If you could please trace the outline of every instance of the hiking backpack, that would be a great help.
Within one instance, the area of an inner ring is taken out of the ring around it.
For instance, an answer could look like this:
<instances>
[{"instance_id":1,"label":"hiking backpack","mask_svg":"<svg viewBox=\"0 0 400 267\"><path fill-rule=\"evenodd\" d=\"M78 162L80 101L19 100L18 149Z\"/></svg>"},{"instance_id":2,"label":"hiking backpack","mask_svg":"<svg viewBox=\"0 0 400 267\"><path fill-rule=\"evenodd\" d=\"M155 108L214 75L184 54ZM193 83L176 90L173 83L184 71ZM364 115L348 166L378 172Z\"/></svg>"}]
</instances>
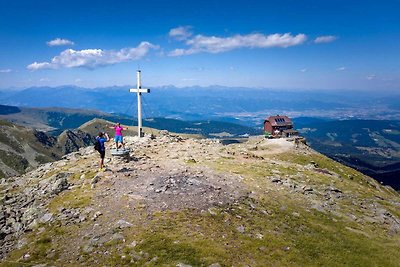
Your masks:
<instances>
[{"instance_id":1,"label":"hiking backpack","mask_svg":"<svg viewBox=\"0 0 400 267\"><path fill-rule=\"evenodd\" d=\"M101 146L100 143L99 139L96 139L95 143L94 148L96 151L100 151Z\"/></svg>"}]
</instances>

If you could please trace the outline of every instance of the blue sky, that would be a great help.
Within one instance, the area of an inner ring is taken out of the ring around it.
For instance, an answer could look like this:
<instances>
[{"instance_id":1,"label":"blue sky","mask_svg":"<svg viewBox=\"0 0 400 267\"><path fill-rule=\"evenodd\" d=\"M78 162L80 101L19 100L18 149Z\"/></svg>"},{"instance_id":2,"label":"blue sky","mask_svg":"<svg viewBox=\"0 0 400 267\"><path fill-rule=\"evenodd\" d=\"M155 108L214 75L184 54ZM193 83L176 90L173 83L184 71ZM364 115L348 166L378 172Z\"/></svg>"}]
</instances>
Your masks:
<instances>
[{"instance_id":1,"label":"blue sky","mask_svg":"<svg viewBox=\"0 0 400 267\"><path fill-rule=\"evenodd\" d=\"M355 89L400 91L400 21L399 17L400 1L256 1L252 0L218 1L98 1L34 1L0 0L0 88L70 85L92 87L135 84L135 71L139 66L143 72L143 84L151 86L173 85L178 86L213 85L300 89Z\"/></svg>"}]
</instances>

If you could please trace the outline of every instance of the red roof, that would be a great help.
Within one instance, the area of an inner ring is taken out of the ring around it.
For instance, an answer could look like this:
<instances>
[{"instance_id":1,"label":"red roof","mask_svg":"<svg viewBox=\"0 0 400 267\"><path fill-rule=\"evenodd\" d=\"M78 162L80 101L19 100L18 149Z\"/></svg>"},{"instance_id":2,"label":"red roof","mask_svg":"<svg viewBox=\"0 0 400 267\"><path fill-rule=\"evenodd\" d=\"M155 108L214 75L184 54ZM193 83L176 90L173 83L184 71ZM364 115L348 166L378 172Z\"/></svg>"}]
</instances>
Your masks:
<instances>
[{"instance_id":1,"label":"red roof","mask_svg":"<svg viewBox=\"0 0 400 267\"><path fill-rule=\"evenodd\" d=\"M278 116L271 116L264 121L266 121L271 122L269 123L273 126L284 126L293 125L292 121L286 116L282 116L276 115Z\"/></svg>"}]
</instances>

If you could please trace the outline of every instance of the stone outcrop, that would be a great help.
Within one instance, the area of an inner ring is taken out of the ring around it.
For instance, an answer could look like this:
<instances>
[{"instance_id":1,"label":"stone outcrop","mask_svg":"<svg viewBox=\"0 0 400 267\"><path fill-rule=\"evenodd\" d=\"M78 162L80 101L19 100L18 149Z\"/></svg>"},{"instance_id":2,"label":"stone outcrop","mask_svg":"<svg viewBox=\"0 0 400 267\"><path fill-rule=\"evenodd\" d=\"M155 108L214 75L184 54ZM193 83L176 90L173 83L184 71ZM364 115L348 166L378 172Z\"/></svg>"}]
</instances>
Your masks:
<instances>
[{"instance_id":1,"label":"stone outcrop","mask_svg":"<svg viewBox=\"0 0 400 267\"><path fill-rule=\"evenodd\" d=\"M261 137L251 138L245 143L222 145L218 140L186 138L163 131L160 136L130 137L124 139L131 150L129 161L110 155L109 150L113 144L107 144L106 168L104 172L98 170L98 153L90 146L66 155L59 161L40 165L37 169L20 176L0 180L0 258L28 263L54 263L58 265L97 265L110 258L117 257L121 264L152 265L173 264L155 250L151 250L155 238L165 246L172 245L171 252L180 251L174 255L170 255L175 266L188 266L199 262L204 266L224 266L232 263L229 259L241 260L234 255L218 259L211 257L209 261L202 259L195 248L196 242L209 242L212 247L218 245L216 255L232 244L238 247L242 244L261 244L244 246L241 251L247 255L256 255L251 264L250 257L245 259L248 264L261 265L266 262L257 257L269 249L279 249L281 254L303 249L285 239L289 236L295 240L300 234L319 234L312 228L319 224L340 229L349 233L371 237L375 235L394 243L400 232L400 220L396 211L400 208L400 195L390 188L383 187L370 178L322 156L304 145L284 140L267 140ZM43 252L37 253L38 241L31 236L52 244ZM16 250L26 256L16 259L12 251ZM267 243L267 238L271 240L278 239L277 243ZM184 251L187 245L190 249L187 257ZM275 226L269 226L268 221L274 221ZM186 257L193 259L187 262L182 261ZM320 238L328 238L321 234Z\"/></svg>"}]
</instances>

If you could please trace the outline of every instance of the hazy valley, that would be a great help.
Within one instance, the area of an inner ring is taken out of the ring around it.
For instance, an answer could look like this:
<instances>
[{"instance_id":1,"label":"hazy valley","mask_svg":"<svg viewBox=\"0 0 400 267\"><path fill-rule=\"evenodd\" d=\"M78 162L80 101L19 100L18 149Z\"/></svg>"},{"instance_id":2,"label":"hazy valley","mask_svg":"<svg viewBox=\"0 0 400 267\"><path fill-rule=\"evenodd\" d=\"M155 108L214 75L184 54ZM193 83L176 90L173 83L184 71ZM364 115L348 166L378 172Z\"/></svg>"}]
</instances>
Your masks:
<instances>
[{"instance_id":1,"label":"hazy valley","mask_svg":"<svg viewBox=\"0 0 400 267\"><path fill-rule=\"evenodd\" d=\"M152 118L157 117L181 119L186 121L203 120L227 121L245 125L259 127L266 116L273 114L286 114L291 117L307 117L337 119L383 119L400 120L400 95L392 92L376 91L312 90L288 90L227 87L218 86L177 88L173 86L151 88L151 93L143 97L143 105L144 117ZM0 103L20 107L61 107L79 109L92 109L110 113L136 116L137 104L135 95L129 92L130 86L120 86L100 88L84 88L73 86L63 86L59 87L35 87L18 90L0 90Z\"/></svg>"}]
</instances>

